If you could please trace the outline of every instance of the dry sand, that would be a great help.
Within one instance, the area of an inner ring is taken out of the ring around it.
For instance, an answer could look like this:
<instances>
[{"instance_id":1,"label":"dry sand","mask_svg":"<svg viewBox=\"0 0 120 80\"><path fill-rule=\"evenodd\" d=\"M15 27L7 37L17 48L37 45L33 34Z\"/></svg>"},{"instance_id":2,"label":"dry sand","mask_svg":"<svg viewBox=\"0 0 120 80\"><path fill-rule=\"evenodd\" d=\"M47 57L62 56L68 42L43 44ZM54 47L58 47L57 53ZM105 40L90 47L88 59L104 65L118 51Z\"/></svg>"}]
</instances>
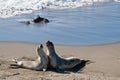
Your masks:
<instances>
[{"instance_id":1,"label":"dry sand","mask_svg":"<svg viewBox=\"0 0 120 80\"><path fill-rule=\"evenodd\" d=\"M37 56L36 51L35 51L38 44L21 43L15 42L0 42L0 80L120 80L120 43L116 43L103 45L93 46L71 46L55 45L56 50L58 54L64 57L70 57L72 56L77 57L81 59L88 59L94 62L89 64L81 71L77 72L72 72L72 71L68 73L60 73L52 71L45 71L47 72L40 71L36 71L25 69L20 69L22 68L15 69L9 68L9 65L14 62L12 62L12 59L16 58L19 59L35 59ZM46 51L46 46L45 48L45 53Z\"/></svg>"}]
</instances>

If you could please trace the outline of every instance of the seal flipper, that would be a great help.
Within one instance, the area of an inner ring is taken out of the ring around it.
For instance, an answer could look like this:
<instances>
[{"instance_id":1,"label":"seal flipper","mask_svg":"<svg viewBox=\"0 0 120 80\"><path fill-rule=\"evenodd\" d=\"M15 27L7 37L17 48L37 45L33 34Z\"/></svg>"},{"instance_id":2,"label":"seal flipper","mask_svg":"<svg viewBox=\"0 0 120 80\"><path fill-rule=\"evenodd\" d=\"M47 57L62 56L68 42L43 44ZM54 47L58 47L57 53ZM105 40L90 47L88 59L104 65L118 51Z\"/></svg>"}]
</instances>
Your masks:
<instances>
[{"instance_id":1,"label":"seal flipper","mask_svg":"<svg viewBox=\"0 0 120 80\"><path fill-rule=\"evenodd\" d=\"M44 19L45 21L45 23L49 23L50 21L48 19Z\"/></svg>"},{"instance_id":2,"label":"seal flipper","mask_svg":"<svg viewBox=\"0 0 120 80\"><path fill-rule=\"evenodd\" d=\"M55 68L57 72L62 73L66 72L58 67L60 66L56 66L56 68Z\"/></svg>"},{"instance_id":3,"label":"seal flipper","mask_svg":"<svg viewBox=\"0 0 120 80\"><path fill-rule=\"evenodd\" d=\"M9 68L15 69L22 68L22 66L20 66L17 64L10 64L10 67Z\"/></svg>"},{"instance_id":4,"label":"seal flipper","mask_svg":"<svg viewBox=\"0 0 120 80\"><path fill-rule=\"evenodd\" d=\"M45 72L47 69L47 65L45 66L43 66L43 71Z\"/></svg>"}]
</instances>

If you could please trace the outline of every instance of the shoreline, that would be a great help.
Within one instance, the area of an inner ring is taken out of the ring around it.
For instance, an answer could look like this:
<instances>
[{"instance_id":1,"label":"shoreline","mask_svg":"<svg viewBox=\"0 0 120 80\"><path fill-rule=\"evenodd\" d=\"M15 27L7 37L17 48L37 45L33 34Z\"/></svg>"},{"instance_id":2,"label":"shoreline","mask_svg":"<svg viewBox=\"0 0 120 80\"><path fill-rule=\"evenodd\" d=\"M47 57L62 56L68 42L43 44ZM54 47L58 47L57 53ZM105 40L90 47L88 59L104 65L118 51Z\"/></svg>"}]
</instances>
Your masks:
<instances>
[{"instance_id":1,"label":"shoreline","mask_svg":"<svg viewBox=\"0 0 120 80\"><path fill-rule=\"evenodd\" d=\"M116 42L112 42L100 44L87 44L89 45L85 44L77 44L79 45L73 44L58 44L60 43L56 44L54 45L61 46L79 46L83 47L86 46L84 47L91 46L99 46L110 45L119 44L120 42L120 41L114 41ZM43 43L44 42L38 43L31 42L21 41L0 41L0 43L21 43L24 44L22 43L27 44L37 44L35 45L41 44L45 44L45 43L47 40Z\"/></svg>"},{"instance_id":2,"label":"shoreline","mask_svg":"<svg viewBox=\"0 0 120 80\"><path fill-rule=\"evenodd\" d=\"M55 45L56 52L61 56L64 57L77 57L81 59L87 59L92 61L94 62L89 64L83 69L82 73L75 73L65 74L66 75L66 76L63 76L64 74L54 72L50 71L45 72L45 73L41 71L39 72L38 70L38 72L30 70L22 69L3 69L2 62L7 68L9 63L4 61L9 61L15 58L19 58L19 59L28 57L33 59L37 57L36 51L36 47L40 44L27 43L21 42L0 42L0 71L1 69L0 73L3 72L3 74L0 74L0 80L2 76L6 74L7 74L12 71L16 73L17 71L21 74L19 75L14 76L14 78L20 80L20 76L22 76L24 78L24 80L28 80L32 78L29 75L28 78L29 79L25 79L29 72L33 79L39 75L39 77L41 76L46 79L46 75L48 75L50 79L51 80L56 80L57 78L55 75L59 76L58 80L63 79L68 80L72 78L71 76L75 76L75 80L80 80L78 79L85 78L82 80L89 80L87 79L94 80L119 80L120 78L120 70L119 72L120 64L120 46L120 42L107 44L102 45L84 46L79 46L59 45ZM45 52L46 52L45 42L44 44L44 48ZM10 80L8 79L6 78L6 80ZM44 73L45 75L42 75ZM23 74L25 75L22 75Z\"/></svg>"}]
</instances>

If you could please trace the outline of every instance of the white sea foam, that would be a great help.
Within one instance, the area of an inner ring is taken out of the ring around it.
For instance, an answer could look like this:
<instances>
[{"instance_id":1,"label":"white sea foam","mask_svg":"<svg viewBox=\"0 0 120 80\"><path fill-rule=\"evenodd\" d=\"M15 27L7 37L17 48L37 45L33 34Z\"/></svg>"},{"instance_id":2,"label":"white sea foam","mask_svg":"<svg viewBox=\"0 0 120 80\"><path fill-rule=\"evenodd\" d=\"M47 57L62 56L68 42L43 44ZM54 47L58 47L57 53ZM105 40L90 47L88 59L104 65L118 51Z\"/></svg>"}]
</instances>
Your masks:
<instances>
[{"instance_id":1,"label":"white sea foam","mask_svg":"<svg viewBox=\"0 0 120 80\"><path fill-rule=\"evenodd\" d=\"M115 0L113 1L120 2L120 0Z\"/></svg>"},{"instance_id":2,"label":"white sea foam","mask_svg":"<svg viewBox=\"0 0 120 80\"><path fill-rule=\"evenodd\" d=\"M107 2L112 0L0 0L0 17L3 18L4 18L17 15L25 13L31 13L32 11L44 9L58 9L73 8L80 7L88 5L91 5L98 2ZM120 0L116 0L114 1L118 1Z\"/></svg>"}]
</instances>

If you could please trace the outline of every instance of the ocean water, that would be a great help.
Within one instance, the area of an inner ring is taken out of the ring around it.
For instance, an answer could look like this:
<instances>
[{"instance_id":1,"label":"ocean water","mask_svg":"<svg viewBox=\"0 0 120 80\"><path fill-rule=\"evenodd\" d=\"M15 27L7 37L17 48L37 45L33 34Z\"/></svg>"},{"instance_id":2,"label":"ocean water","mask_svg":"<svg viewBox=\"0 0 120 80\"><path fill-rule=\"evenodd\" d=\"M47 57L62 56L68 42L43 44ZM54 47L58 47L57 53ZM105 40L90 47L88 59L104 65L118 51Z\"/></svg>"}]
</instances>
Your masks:
<instances>
[{"instance_id":1,"label":"ocean water","mask_svg":"<svg viewBox=\"0 0 120 80\"><path fill-rule=\"evenodd\" d=\"M0 41L18 41L22 42L39 43L44 43L48 40L52 41L56 44L75 45L93 45L111 43L120 41L120 1L118 0L36 0L32 1L24 0L0 0L0 27ZM28 25L20 22L23 21L31 20L37 15L39 15L50 20L50 23L46 24L32 24Z\"/></svg>"}]
</instances>

